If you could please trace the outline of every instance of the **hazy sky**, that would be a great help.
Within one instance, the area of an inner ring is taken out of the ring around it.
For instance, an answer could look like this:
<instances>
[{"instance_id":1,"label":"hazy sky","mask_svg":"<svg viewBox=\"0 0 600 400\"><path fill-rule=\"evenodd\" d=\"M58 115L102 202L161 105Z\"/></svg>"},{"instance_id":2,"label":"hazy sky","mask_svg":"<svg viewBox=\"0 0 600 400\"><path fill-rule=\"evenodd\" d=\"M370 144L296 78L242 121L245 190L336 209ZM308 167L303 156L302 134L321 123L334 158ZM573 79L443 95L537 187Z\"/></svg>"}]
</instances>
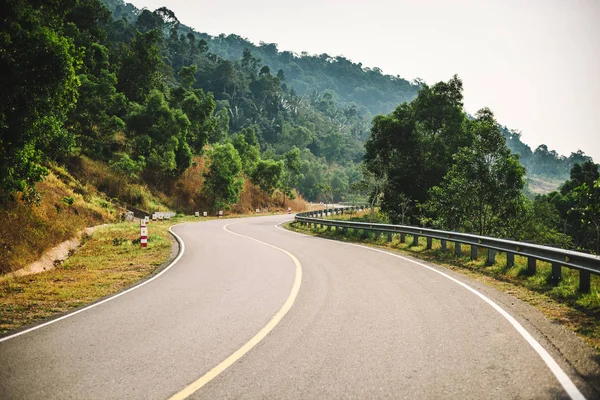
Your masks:
<instances>
[{"instance_id":1,"label":"hazy sky","mask_svg":"<svg viewBox=\"0 0 600 400\"><path fill-rule=\"evenodd\" d=\"M434 0L424 1L360 0L248 1L132 0L136 7L154 9L165 6L173 10L181 22L199 31L214 35L234 33L255 42L277 43L280 50L317 54L342 55L367 67L379 67L385 73L411 80L418 77L431 84L458 74L464 82L465 107L471 115L484 106L490 107L501 124L522 131L522 140L533 148L543 143L565 156L580 149L600 162L600 0Z\"/></svg>"}]
</instances>

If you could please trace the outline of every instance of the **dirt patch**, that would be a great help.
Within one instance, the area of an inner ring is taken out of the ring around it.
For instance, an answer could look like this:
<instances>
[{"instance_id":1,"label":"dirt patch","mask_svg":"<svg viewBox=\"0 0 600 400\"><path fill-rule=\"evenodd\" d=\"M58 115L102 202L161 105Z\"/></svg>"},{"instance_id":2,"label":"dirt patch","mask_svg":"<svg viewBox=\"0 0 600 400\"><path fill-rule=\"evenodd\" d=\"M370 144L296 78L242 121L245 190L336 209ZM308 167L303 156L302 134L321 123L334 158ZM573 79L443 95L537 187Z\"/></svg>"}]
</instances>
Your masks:
<instances>
[{"instance_id":1,"label":"dirt patch","mask_svg":"<svg viewBox=\"0 0 600 400\"><path fill-rule=\"evenodd\" d=\"M74 238L63 242L56 246L46 251L39 260L23 268L4 275L7 277L19 277L39 273L53 269L58 265L65 261L79 246L81 244L81 240L85 235L90 236L98 227L106 225L106 224L86 228L76 234Z\"/></svg>"}]
</instances>

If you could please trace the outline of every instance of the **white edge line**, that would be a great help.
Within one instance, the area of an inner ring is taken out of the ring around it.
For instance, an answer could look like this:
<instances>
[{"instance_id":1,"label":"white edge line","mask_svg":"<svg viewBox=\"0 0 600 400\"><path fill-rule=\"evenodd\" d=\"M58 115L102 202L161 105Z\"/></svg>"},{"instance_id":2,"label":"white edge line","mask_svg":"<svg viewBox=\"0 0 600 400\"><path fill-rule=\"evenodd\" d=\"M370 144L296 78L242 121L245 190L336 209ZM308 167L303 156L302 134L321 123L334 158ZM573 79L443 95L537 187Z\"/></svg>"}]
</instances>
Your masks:
<instances>
[{"instance_id":1,"label":"white edge line","mask_svg":"<svg viewBox=\"0 0 600 400\"><path fill-rule=\"evenodd\" d=\"M455 278L445 273L427 265L393 253L368 246L334 240L333 239L321 238L341 244L363 248L396 257L428 269L443 276L470 291L492 307L506 319L539 355L555 376L568 395L574 400L585 400L585 398L568 376L542 345L513 317L506 311L496 303L475 289ZM295 232L279 226L287 221L275 225L276 228L287 232L309 237L316 237Z\"/></svg>"},{"instance_id":2,"label":"white edge line","mask_svg":"<svg viewBox=\"0 0 600 400\"><path fill-rule=\"evenodd\" d=\"M185 251L185 245L182 239L178 235L173 232L171 228L182 224L176 224L169 227L169 231L177 240L180 246L180 251L176 258L166 267L156 275L122 292L116 294L103 300L57 318L5 337L0 338L0 343L17 337L55 323L83 312L108 302L139 288L156 279L165 273L175 265L183 255Z\"/></svg>"}]
</instances>

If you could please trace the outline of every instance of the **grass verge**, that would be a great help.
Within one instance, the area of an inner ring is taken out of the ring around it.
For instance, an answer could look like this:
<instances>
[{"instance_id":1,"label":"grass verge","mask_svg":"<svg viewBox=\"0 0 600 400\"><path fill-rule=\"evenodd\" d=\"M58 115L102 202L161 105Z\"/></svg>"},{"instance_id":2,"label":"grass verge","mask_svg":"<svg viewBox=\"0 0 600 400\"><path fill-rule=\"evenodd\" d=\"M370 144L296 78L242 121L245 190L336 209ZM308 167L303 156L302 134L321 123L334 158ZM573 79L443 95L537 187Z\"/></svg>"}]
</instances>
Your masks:
<instances>
[{"instance_id":1,"label":"grass verge","mask_svg":"<svg viewBox=\"0 0 600 400\"><path fill-rule=\"evenodd\" d=\"M92 235L82 239L82 244L78 250L62 264L51 270L42 273L18 277L0 277L0 334L41 321L53 315L69 311L126 288L155 271L157 267L167 261L171 253L172 243L168 228L172 223L157 223L151 226L148 247L143 250L136 241L139 237L139 223L119 223L98 228Z\"/></svg>"},{"instance_id":2,"label":"grass verge","mask_svg":"<svg viewBox=\"0 0 600 400\"><path fill-rule=\"evenodd\" d=\"M124 222L100 227L91 235L82 238L81 244L77 251L62 264L51 270L40 273L18 277L0 276L0 335L44 320L56 315L73 310L125 289L155 272L169 260L175 243L168 230L170 226L184 222L197 222L217 219L216 217L198 218L187 216L150 224L148 248L142 249L139 243L139 222ZM239 215L231 214L223 218L238 218L258 215Z\"/></svg>"},{"instance_id":3,"label":"grass verge","mask_svg":"<svg viewBox=\"0 0 600 400\"><path fill-rule=\"evenodd\" d=\"M349 242L357 242L411 255L420 259L440 265L512 295L532 305L553 321L559 322L578 334L600 354L600 277L592 275L591 292L586 294L578 292L578 272L567 268L563 268L563 280L556 286L550 282L551 264L538 261L537 272L533 277L526 274L527 261L525 257L516 256L514 267L506 268L506 254L496 254L496 263L490 266L486 265L485 249L480 249L478 260L470 261L470 245L461 245L463 257L457 257L454 253L454 243L447 242L448 251L442 252L440 240L433 240L431 249L426 248L425 238L420 238L418 246L412 245L412 235L406 235L405 243L400 243L399 235L393 235L391 243L387 241L387 234L383 233L378 236L374 233L351 230L346 234L325 228L309 228L294 222L284 225L290 230L327 238ZM346 214L344 219L353 218Z\"/></svg>"}]
</instances>

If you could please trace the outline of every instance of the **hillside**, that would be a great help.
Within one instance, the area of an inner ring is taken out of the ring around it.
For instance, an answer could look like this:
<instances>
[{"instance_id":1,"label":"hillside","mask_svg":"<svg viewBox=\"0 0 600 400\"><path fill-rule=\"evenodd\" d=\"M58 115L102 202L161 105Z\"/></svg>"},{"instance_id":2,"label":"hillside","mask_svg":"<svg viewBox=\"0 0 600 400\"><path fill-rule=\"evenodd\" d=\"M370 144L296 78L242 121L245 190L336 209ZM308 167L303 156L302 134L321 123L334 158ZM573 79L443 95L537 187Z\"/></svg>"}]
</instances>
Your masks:
<instances>
[{"instance_id":1,"label":"hillside","mask_svg":"<svg viewBox=\"0 0 600 400\"><path fill-rule=\"evenodd\" d=\"M469 146L481 146L479 134L486 130L512 178L511 207L528 218L535 214L534 205L520 202L525 177L516 160L504 153L505 144L520 157L532 183L541 192L555 187L536 183L572 180L564 191L572 203L582 207L583 191L594 188L594 165L582 152L564 158L540 145L534 152L520 140L520 133L499 127L490 110L469 118L462 106L462 81L457 77L430 85L383 74L380 70L365 68L342 57L280 51L275 44L254 44L236 35L212 37L184 26L169 9L140 10L119 0L95 0L42 3L24 0L14 0L1 18L6 34L0 37L4 56L0 60L3 93L0 105L0 201L3 223L11 224L13 209L51 209L56 202L44 185L55 183L53 192L64 193L55 179L57 169L67 172L77 187L86 188L117 207L124 204L148 211L168 209L180 212L229 210L239 212L263 208L287 208L295 198L317 201L344 201L361 195L397 211L400 204L409 204L413 224L440 225L439 209L425 207L436 189L440 197L451 181L450 172L460 173L453 160ZM592 225L585 225L586 234L575 245L592 248ZM383 132L391 142L380 141L375 151L368 143L376 143ZM585 164L587 173L579 177L572 169ZM481 176L473 172L465 182L477 183ZM388 154L394 163L383 166L381 158ZM498 233L515 236L515 232L504 228ZM530 236L539 241L539 225ZM551 213L548 227L560 218ZM37 228L32 225L28 232L35 238ZM577 215L559 217L575 221ZM568 193L585 184L581 190Z\"/></svg>"},{"instance_id":2,"label":"hillside","mask_svg":"<svg viewBox=\"0 0 600 400\"><path fill-rule=\"evenodd\" d=\"M293 88L299 95L309 97L331 92L337 104L344 107L356 105L360 108L360 112L370 117L378 114L389 113L399 104L414 99L420 86L420 82L410 82L399 76L386 75L378 68L364 68L361 63L356 63L341 56L332 56L327 54L313 55L303 52L299 54L289 51L280 51L277 44L261 42L257 45L244 38L234 34L214 36L195 31L184 24L179 24L177 32L180 38L189 39L190 32L198 43L204 39L208 52L223 59L234 62L243 58L244 50L248 50L257 61L275 71L283 70L286 84ZM113 14L113 20L123 19L133 24L142 11L122 0L103 0ZM173 59L173 66L176 70L187 61Z\"/></svg>"},{"instance_id":3,"label":"hillside","mask_svg":"<svg viewBox=\"0 0 600 400\"><path fill-rule=\"evenodd\" d=\"M339 107L358 111L364 122L362 130L367 130L374 115L391 113L400 103L413 101L424 82L416 81L411 82L399 76L386 75L378 68L363 68L361 63L356 63L341 56L333 56L326 54L312 55L305 52L297 53L278 49L277 44L261 42L257 45L244 38L234 34L213 36L195 30L180 23L176 29L183 42L193 36L195 41L206 46L207 51L215 57L234 62L243 58L245 50L254 57L254 61L268 67L272 71L281 71L286 85L292 88L302 98L315 104L323 94L331 95L331 99ZM508 146L513 153L518 154L530 177L537 181L541 181L544 193L549 189L559 189L555 182L568 180L571 168L577 163L582 163L592 159L580 151L564 156L542 144L534 149L521 141L521 132L504 126L502 130ZM103 0L113 12L113 19L134 22L144 10L139 10L134 6L121 0ZM224 93L220 93L220 87L205 82L198 85L214 93L216 99L229 99ZM208 78L206 74L198 73L198 81ZM363 142L369 135L364 133L359 137ZM175 58L172 65L176 69L180 66Z\"/></svg>"}]
</instances>

